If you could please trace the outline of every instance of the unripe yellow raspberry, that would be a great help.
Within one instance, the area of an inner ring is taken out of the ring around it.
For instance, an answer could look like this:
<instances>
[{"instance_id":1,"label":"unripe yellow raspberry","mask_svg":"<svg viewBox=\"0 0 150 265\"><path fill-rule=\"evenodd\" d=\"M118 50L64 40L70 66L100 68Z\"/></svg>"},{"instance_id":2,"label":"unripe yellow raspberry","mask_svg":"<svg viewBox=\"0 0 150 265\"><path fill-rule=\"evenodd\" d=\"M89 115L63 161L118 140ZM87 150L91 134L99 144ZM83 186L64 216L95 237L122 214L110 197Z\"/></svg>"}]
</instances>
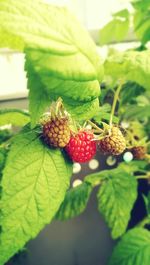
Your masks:
<instances>
[{"instance_id":1,"label":"unripe yellow raspberry","mask_svg":"<svg viewBox=\"0 0 150 265\"><path fill-rule=\"evenodd\" d=\"M103 139L99 140L98 145L100 150L105 154L115 155L119 155L125 150L126 146L126 142L124 137L122 133L118 127L112 127L110 134L106 135Z\"/></svg>"},{"instance_id":2,"label":"unripe yellow raspberry","mask_svg":"<svg viewBox=\"0 0 150 265\"><path fill-rule=\"evenodd\" d=\"M70 130L68 120L67 118L54 118L56 119L51 119L44 124L43 125L43 133L42 133L44 141L49 145L54 147L58 147L62 148L66 146L68 143L70 139Z\"/></svg>"}]
</instances>

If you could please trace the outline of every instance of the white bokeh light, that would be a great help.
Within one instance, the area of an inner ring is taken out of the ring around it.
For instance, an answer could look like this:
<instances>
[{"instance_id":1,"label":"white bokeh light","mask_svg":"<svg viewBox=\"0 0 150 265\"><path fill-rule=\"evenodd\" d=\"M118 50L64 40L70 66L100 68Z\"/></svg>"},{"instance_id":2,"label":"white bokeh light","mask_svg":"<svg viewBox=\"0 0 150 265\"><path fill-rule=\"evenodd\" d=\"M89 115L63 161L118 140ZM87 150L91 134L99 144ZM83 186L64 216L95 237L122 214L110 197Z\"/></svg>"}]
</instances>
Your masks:
<instances>
[{"instance_id":1,"label":"white bokeh light","mask_svg":"<svg viewBox=\"0 0 150 265\"><path fill-rule=\"evenodd\" d=\"M106 160L107 165L111 166L115 165L116 161L117 161L115 157L113 156L108 156L108 158Z\"/></svg>"},{"instance_id":2,"label":"white bokeh light","mask_svg":"<svg viewBox=\"0 0 150 265\"><path fill-rule=\"evenodd\" d=\"M130 152L125 152L123 156L123 160L126 162L129 162L133 160L133 154Z\"/></svg>"},{"instance_id":3,"label":"white bokeh light","mask_svg":"<svg viewBox=\"0 0 150 265\"><path fill-rule=\"evenodd\" d=\"M77 179L73 181L72 185L74 188L82 184L82 180L78 179Z\"/></svg>"},{"instance_id":4,"label":"white bokeh light","mask_svg":"<svg viewBox=\"0 0 150 265\"><path fill-rule=\"evenodd\" d=\"M78 163L74 163L73 166L73 173L76 174L80 172L81 170L81 165Z\"/></svg>"},{"instance_id":5,"label":"white bokeh light","mask_svg":"<svg viewBox=\"0 0 150 265\"><path fill-rule=\"evenodd\" d=\"M95 159L91 159L93 160L90 160L89 164L89 168L93 170L97 169L99 166L99 161Z\"/></svg>"}]
</instances>

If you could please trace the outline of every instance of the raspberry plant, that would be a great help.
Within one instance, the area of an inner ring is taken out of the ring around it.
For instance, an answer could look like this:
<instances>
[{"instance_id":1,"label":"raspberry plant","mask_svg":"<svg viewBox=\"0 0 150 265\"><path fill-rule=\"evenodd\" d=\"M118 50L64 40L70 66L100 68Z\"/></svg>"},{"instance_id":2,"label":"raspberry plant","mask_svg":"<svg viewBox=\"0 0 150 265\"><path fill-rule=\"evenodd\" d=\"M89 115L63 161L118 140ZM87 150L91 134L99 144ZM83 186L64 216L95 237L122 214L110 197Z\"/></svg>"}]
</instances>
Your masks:
<instances>
[{"instance_id":1,"label":"raspberry plant","mask_svg":"<svg viewBox=\"0 0 150 265\"><path fill-rule=\"evenodd\" d=\"M83 212L86 207L92 191L95 186L100 186L97 194L98 208L110 228L112 237L120 239L108 263L110 265L149 264L150 254L150 233L144 227L150 223L150 195L143 197L147 211L147 216L134 228L128 231L128 225L137 195L138 179L150 180L148 151L150 110L150 62L148 49L142 51L128 50L124 52L111 51L104 62L100 57L94 43L86 31L71 13L64 8L60 8L34 0L0 0L0 46L17 50L25 54L25 70L27 74L29 94L29 111L14 109L0 110L0 126L11 124L20 128L19 132L14 131L7 133L1 130L0 161L1 192L0 215L0 265L4 264L31 239L36 237L43 227L54 219L64 220L75 217ZM138 147L146 147L146 152L142 160L135 160L129 163L121 161L116 168L102 171L86 176L82 184L75 188L69 188L73 161L85 162L92 158L96 151L96 145L100 147L102 152L117 155L121 154L124 150L134 150ZM116 15L125 15L127 12Z\"/></svg>"}]
</instances>

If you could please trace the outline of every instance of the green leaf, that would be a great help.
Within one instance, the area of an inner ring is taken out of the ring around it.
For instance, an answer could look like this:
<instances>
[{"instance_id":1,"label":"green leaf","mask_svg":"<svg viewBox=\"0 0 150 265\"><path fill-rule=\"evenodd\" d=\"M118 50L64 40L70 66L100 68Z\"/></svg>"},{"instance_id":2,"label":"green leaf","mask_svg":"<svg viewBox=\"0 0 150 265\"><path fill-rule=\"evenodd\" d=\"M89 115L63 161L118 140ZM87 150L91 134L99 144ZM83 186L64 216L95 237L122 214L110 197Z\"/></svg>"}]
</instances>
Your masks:
<instances>
[{"instance_id":1,"label":"green leaf","mask_svg":"<svg viewBox=\"0 0 150 265\"><path fill-rule=\"evenodd\" d=\"M124 40L128 32L129 26L129 22L128 20L124 21L119 20L115 18L112 21L107 24L104 28L100 30L100 39L99 44L101 45L108 44L116 42L119 42Z\"/></svg>"},{"instance_id":2,"label":"green leaf","mask_svg":"<svg viewBox=\"0 0 150 265\"><path fill-rule=\"evenodd\" d=\"M102 184L98 193L98 207L100 212L101 212L109 227L112 231L112 238L116 238L122 235L125 231L127 227L130 217L130 213L131 211L137 196L137 182L135 178L130 174L118 168L109 172L108 170L108 176L107 181L102 182Z\"/></svg>"},{"instance_id":3,"label":"green leaf","mask_svg":"<svg viewBox=\"0 0 150 265\"><path fill-rule=\"evenodd\" d=\"M28 82L28 86L30 87L29 96L30 101L29 102L29 110L31 114L31 127L33 128L39 121L41 116L46 110L48 106L50 106L51 101L50 98L50 97L47 92L44 88L42 83L40 80L39 76L33 71L31 67L30 67L29 71Z\"/></svg>"},{"instance_id":4,"label":"green leaf","mask_svg":"<svg viewBox=\"0 0 150 265\"><path fill-rule=\"evenodd\" d=\"M122 41L124 40L128 32L129 28L129 13L127 9L120 11L113 15L114 18L100 30L100 45L108 44L110 43Z\"/></svg>"},{"instance_id":5,"label":"green leaf","mask_svg":"<svg viewBox=\"0 0 150 265\"><path fill-rule=\"evenodd\" d=\"M150 32L149 34L150 28L150 11L148 10L142 11L144 10L138 10L134 15L134 23L135 33L138 39L140 39L143 45L145 45L150 39Z\"/></svg>"},{"instance_id":6,"label":"green leaf","mask_svg":"<svg viewBox=\"0 0 150 265\"><path fill-rule=\"evenodd\" d=\"M135 9L143 11L145 11L150 7L150 3L149 0L134 0L132 1L131 2L131 3Z\"/></svg>"},{"instance_id":7,"label":"green leaf","mask_svg":"<svg viewBox=\"0 0 150 265\"><path fill-rule=\"evenodd\" d=\"M21 127L28 123L29 123L30 119L30 117L27 111L19 109L0 109L0 126L7 125L5 124L10 124Z\"/></svg>"},{"instance_id":8,"label":"green leaf","mask_svg":"<svg viewBox=\"0 0 150 265\"><path fill-rule=\"evenodd\" d=\"M117 80L121 78L125 81L132 81L137 83L145 88L149 90L150 76L150 50L146 50L141 52L134 51L118 52L118 53L107 58L105 62L105 72L106 76L109 76Z\"/></svg>"},{"instance_id":9,"label":"green leaf","mask_svg":"<svg viewBox=\"0 0 150 265\"><path fill-rule=\"evenodd\" d=\"M96 122L99 124L103 121L109 121L110 119L110 113L104 112L103 111L101 108L101 106L96 113L97 114L93 116L93 118L95 121ZM118 123L119 122L119 118L117 116L113 116L113 121L114 123Z\"/></svg>"},{"instance_id":10,"label":"green leaf","mask_svg":"<svg viewBox=\"0 0 150 265\"><path fill-rule=\"evenodd\" d=\"M4 168L6 160L6 158L8 151L7 149L0 147L0 179L1 177L3 168Z\"/></svg>"},{"instance_id":11,"label":"green leaf","mask_svg":"<svg viewBox=\"0 0 150 265\"><path fill-rule=\"evenodd\" d=\"M79 120L78 121L82 120L86 120L90 119L98 112L99 106L99 102L98 98L95 99L89 102L79 102L71 100L64 100L64 103L65 107L67 110L72 116L72 118Z\"/></svg>"},{"instance_id":12,"label":"green leaf","mask_svg":"<svg viewBox=\"0 0 150 265\"><path fill-rule=\"evenodd\" d=\"M119 164L119 166L120 170L125 171L129 174L140 171L141 170L145 169L148 164L148 162L143 160L139 161L141 160L136 160L128 162L123 162Z\"/></svg>"},{"instance_id":13,"label":"green leaf","mask_svg":"<svg viewBox=\"0 0 150 265\"><path fill-rule=\"evenodd\" d=\"M130 103L132 103L130 104L135 103L136 97L137 97L142 94L143 94L145 90L144 89L144 88L136 83L132 82L127 82L127 83L123 85L121 92L120 101L119 100L120 106L125 105Z\"/></svg>"},{"instance_id":14,"label":"green leaf","mask_svg":"<svg viewBox=\"0 0 150 265\"><path fill-rule=\"evenodd\" d=\"M13 135L13 134L12 130L8 129L0 129L0 144L4 143L6 141L12 137Z\"/></svg>"},{"instance_id":15,"label":"green leaf","mask_svg":"<svg viewBox=\"0 0 150 265\"><path fill-rule=\"evenodd\" d=\"M94 187L98 185L104 180L108 178L109 174L109 170L104 170L99 172L98 172L87 175L84 180L89 184Z\"/></svg>"},{"instance_id":16,"label":"green leaf","mask_svg":"<svg viewBox=\"0 0 150 265\"><path fill-rule=\"evenodd\" d=\"M126 234L125 234L121 240L117 245L114 250L112 256L110 260L109 265L134 265L132 264L139 265L149 265L150 257L150 232L142 228L135 228L131 230Z\"/></svg>"},{"instance_id":17,"label":"green leaf","mask_svg":"<svg viewBox=\"0 0 150 265\"><path fill-rule=\"evenodd\" d=\"M16 136L13 144L8 156L6 166L3 173L2 185L1 216L1 225L2 231L0 237L1 242L0 247L0 264L2 265L28 242L32 238L36 236L46 224L50 223L50 222L60 206L64 198L67 189L69 185L70 172L69 168L70 164L63 156L59 149L51 149L44 145L37 135L34 132L30 131L26 128L24 131Z\"/></svg>"},{"instance_id":18,"label":"green leaf","mask_svg":"<svg viewBox=\"0 0 150 265\"><path fill-rule=\"evenodd\" d=\"M133 120L138 119L142 120L146 118L144 117L150 117L150 105L144 106L132 105L128 105L128 111L127 111L123 113L123 117L128 120Z\"/></svg>"},{"instance_id":19,"label":"green leaf","mask_svg":"<svg viewBox=\"0 0 150 265\"><path fill-rule=\"evenodd\" d=\"M32 127L37 122L44 109L49 106L49 99L54 100L61 96L66 104L66 106L71 105L72 113L78 115L78 107L74 108L75 103L77 102L80 108L80 112L84 114L85 110L84 103L87 107L86 110L90 109L88 116L93 115L93 111L95 107L95 103L93 103L100 94L99 82L102 78L103 74L103 69L101 60L96 50L96 46L88 34L72 14L64 8L59 8L52 5L48 5L35 1L29 1L27 5L25 1L0 0L0 29L8 33L8 41L10 33L11 37L14 33L14 38L24 43L24 49L26 53L26 69L28 73L28 86L31 90L30 99L30 111L32 115ZM39 99L41 99L38 111L35 107L39 104ZM34 98L33 93L37 96ZM10 42L10 48L12 43ZM31 75L34 75L33 79Z\"/></svg>"},{"instance_id":20,"label":"green leaf","mask_svg":"<svg viewBox=\"0 0 150 265\"><path fill-rule=\"evenodd\" d=\"M92 68L87 70L83 66L82 55L79 59L79 63L74 64L74 60L78 60L76 54L73 60L73 56L68 56L68 57L57 55L53 55L45 51L44 52L40 51L31 50L27 49L26 52L26 65L25 67L28 73L28 87L31 91L33 90L32 94L36 93L36 89L41 91L37 91L37 95L40 94L40 98L43 103L44 101L44 108L50 104L48 99L57 100L59 96L62 98L66 108L73 116L82 119L87 115L88 118L91 118L98 108L98 97L100 93L100 89L99 82L96 76L96 71L94 76L90 76ZM36 121L42 113L42 108L38 108L38 113L32 108L33 113L32 114ZM35 98L33 103L32 101L34 97L30 97L30 106L38 105ZM37 80L34 81L31 75L33 74ZM84 63L87 65L87 62Z\"/></svg>"},{"instance_id":21,"label":"green leaf","mask_svg":"<svg viewBox=\"0 0 150 265\"><path fill-rule=\"evenodd\" d=\"M74 188L72 188L67 192L66 196L57 213L55 217L56 219L61 220L67 220L74 217L79 215L84 211L86 207L92 190L92 186L90 184L86 183L82 183L82 184Z\"/></svg>"},{"instance_id":22,"label":"green leaf","mask_svg":"<svg viewBox=\"0 0 150 265\"><path fill-rule=\"evenodd\" d=\"M84 113L84 104L88 104L91 110L90 102L93 107L93 100L99 96L100 92L99 83L103 77L103 66L95 44L90 37L87 31L83 28L75 17L65 8L55 6L42 3L40 1L18 0L15 1L11 0L0 0L0 34L2 32L0 40L3 45L3 32L8 35L9 47L13 47L15 39L19 42L18 49L23 48L26 54L26 69L28 73L28 78L31 79L30 70L30 66L40 82L40 88L43 87L42 92L37 93L41 95L41 99L44 103L44 109L46 105L46 92L51 100L61 97L68 102L77 101L80 105L80 109L82 105ZM37 114L38 117L35 116L35 109L33 113L32 126L41 114L42 108L40 108ZM28 84L29 89L33 89L30 85L30 79ZM29 105L34 105L35 101Z\"/></svg>"}]
</instances>

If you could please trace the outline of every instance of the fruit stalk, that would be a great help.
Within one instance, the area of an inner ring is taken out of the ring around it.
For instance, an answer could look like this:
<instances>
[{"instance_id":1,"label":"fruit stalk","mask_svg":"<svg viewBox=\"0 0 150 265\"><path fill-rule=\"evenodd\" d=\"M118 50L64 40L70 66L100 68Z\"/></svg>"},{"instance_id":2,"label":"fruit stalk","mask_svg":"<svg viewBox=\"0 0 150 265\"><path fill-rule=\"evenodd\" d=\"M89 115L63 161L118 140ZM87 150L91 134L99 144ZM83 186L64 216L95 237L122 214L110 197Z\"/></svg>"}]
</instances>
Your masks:
<instances>
[{"instance_id":1,"label":"fruit stalk","mask_svg":"<svg viewBox=\"0 0 150 265\"><path fill-rule=\"evenodd\" d=\"M109 123L110 128L110 132L112 128L112 123L115 110L116 106L119 96L119 94L121 90L123 83L124 83L123 80L120 80L120 83L117 88L115 93L112 107L111 112Z\"/></svg>"}]
</instances>

